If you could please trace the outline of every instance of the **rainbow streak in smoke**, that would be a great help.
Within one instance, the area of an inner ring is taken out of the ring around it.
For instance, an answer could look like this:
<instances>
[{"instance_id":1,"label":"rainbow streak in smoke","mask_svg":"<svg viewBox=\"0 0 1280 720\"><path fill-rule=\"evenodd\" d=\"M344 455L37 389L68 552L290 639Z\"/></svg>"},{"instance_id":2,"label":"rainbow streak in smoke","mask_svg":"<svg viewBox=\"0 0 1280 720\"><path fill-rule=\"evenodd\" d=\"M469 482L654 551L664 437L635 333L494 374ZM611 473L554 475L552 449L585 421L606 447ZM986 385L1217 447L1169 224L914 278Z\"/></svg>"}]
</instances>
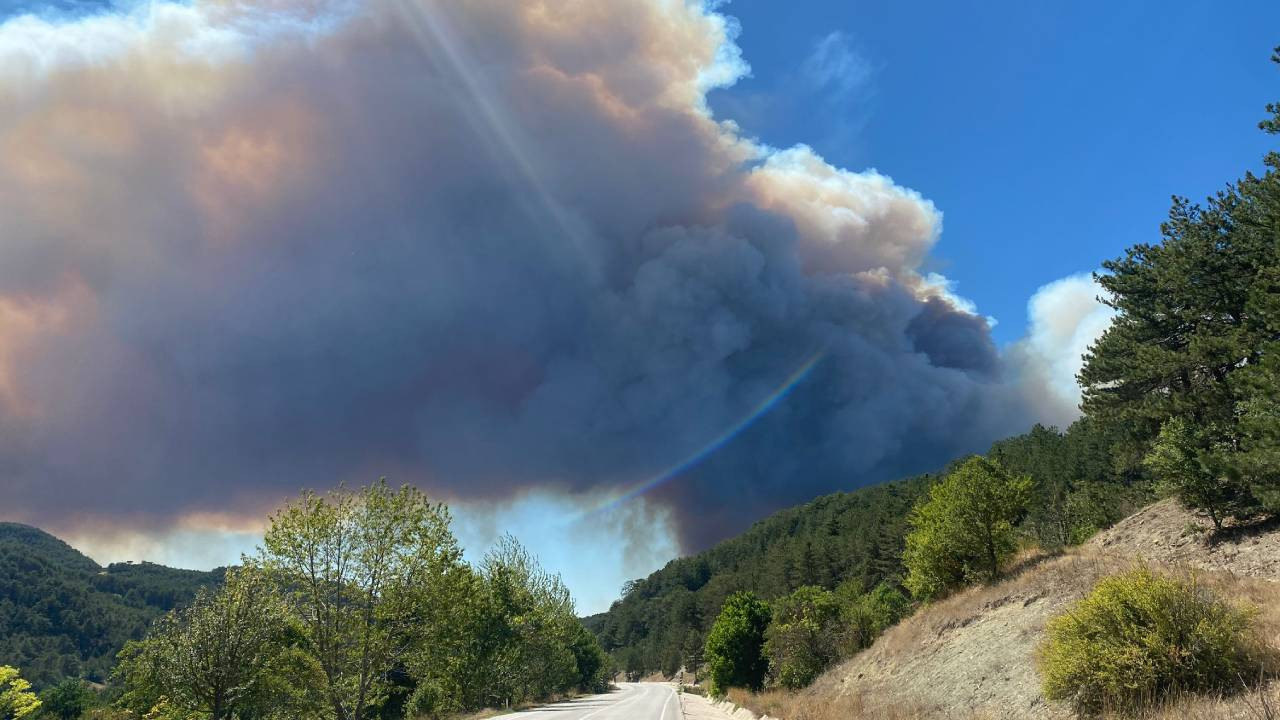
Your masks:
<instances>
[{"instance_id":1,"label":"rainbow streak in smoke","mask_svg":"<svg viewBox=\"0 0 1280 720\"><path fill-rule=\"evenodd\" d=\"M638 482L619 495L580 515L579 519L610 511L643 494L671 480L694 467L723 447L769 412L806 378L825 356L825 351L820 350L812 355L740 420L713 438L699 450L681 461L644 480Z\"/></svg>"}]
</instances>

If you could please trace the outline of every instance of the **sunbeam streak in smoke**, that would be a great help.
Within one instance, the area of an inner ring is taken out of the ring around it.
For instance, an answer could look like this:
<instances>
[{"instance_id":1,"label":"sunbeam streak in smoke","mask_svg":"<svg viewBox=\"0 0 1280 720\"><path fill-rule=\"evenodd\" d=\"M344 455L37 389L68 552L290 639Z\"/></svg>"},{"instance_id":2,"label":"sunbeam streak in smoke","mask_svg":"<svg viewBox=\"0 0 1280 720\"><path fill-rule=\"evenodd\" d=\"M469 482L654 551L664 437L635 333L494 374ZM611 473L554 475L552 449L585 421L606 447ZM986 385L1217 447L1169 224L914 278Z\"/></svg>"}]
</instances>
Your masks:
<instances>
[{"instance_id":1,"label":"sunbeam streak in smoke","mask_svg":"<svg viewBox=\"0 0 1280 720\"><path fill-rule=\"evenodd\" d=\"M456 79L470 102L462 105L474 128L484 135L491 153L496 149L505 155L497 160L508 160L536 198L542 212L530 211L541 222L550 222L553 235L569 241L578 251L578 260L587 261L585 231L580 224L550 192L527 148L532 146L511 118L511 112L490 85L459 41L458 33L436 3L410 0L392 0L391 7L414 38L422 52L438 66L447 69ZM594 273L594 269L588 261L584 270Z\"/></svg>"}]
</instances>

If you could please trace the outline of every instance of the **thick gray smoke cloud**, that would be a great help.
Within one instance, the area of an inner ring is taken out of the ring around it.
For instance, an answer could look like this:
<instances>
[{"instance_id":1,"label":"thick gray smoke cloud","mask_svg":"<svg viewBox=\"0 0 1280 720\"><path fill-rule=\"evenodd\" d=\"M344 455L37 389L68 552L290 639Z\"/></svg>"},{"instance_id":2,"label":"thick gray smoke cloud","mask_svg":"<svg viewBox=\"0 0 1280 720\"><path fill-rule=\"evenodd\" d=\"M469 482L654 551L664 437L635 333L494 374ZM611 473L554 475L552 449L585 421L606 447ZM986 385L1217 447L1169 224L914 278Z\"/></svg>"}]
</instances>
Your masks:
<instances>
[{"instance_id":1,"label":"thick gray smoke cloud","mask_svg":"<svg viewBox=\"0 0 1280 720\"><path fill-rule=\"evenodd\" d=\"M1026 425L1029 413L982 321L919 270L940 231L940 215L927 200L880 175L835 169L806 148L764 149L706 111L704 95L743 73L727 20L693 2L671 1L200 0L58 24L29 17L0 24L0 460L9 516L57 526L73 518L151 523L192 511L257 512L300 488L390 476L447 496L481 501L533 486L564 492L619 490L690 457L750 414L810 357L822 354L813 370L746 430L651 496L671 509L686 547L705 545L773 509L825 492L928 469Z\"/></svg>"}]
</instances>

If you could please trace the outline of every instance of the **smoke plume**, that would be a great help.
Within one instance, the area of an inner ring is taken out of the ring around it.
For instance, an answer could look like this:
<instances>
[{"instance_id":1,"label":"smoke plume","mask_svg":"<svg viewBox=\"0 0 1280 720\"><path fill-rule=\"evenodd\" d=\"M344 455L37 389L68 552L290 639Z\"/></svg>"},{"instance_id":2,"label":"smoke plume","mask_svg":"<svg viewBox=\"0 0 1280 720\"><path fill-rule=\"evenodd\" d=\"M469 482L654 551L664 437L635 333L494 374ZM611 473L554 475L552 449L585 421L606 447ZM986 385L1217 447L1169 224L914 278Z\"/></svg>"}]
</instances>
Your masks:
<instances>
[{"instance_id":1,"label":"smoke plume","mask_svg":"<svg viewBox=\"0 0 1280 720\"><path fill-rule=\"evenodd\" d=\"M824 493L931 468L1025 426L1033 418L1024 387L991 341L988 325L921 270L941 230L941 214L928 200L879 173L835 168L806 147L766 148L707 110L706 93L744 76L731 21L696 1L194 0L77 17L15 16L0 24L0 465L9 517L52 526L105 521L146 528L196 513L260 513L299 489L389 477L462 502L481 503L534 489L574 496L620 493L683 462L681 471L645 496L671 518L685 548L702 547L770 511ZM814 366L790 387L779 387L814 357ZM732 426L743 430L706 452Z\"/></svg>"}]
</instances>

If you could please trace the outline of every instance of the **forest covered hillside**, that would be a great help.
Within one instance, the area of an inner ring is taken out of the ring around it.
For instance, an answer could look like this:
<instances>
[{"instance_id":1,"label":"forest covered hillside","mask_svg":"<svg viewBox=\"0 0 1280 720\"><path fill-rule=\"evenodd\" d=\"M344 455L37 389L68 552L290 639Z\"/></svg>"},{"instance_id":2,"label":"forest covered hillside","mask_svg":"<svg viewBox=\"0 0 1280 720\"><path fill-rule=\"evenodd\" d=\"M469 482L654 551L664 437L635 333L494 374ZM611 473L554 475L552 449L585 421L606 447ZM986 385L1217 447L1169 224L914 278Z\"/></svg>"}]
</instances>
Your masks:
<instances>
[{"instance_id":1,"label":"forest covered hillside","mask_svg":"<svg viewBox=\"0 0 1280 720\"><path fill-rule=\"evenodd\" d=\"M116 655L126 641L141 638L154 618L191 599L199 587L220 583L222 570L207 572L175 569L149 563L118 563L103 567L54 536L32 527L11 523L0 523L0 665L18 666L37 688L51 685L63 679L82 677L94 682L105 682L115 662Z\"/></svg>"},{"instance_id":2,"label":"forest covered hillside","mask_svg":"<svg viewBox=\"0 0 1280 720\"><path fill-rule=\"evenodd\" d=\"M609 611L585 619L586 626L596 632L606 650L613 651L621 667L644 674L659 669L671 672L685 663L684 653L700 648L705 631L718 614L725 598L738 590L751 590L769 598L785 594L799 586L817 584L831 587L848 580L871 586L898 573L907 512L929 485L930 476L925 475L849 492L826 495L800 506L783 510L753 525L747 532L696 555L676 559L646 578L628 583Z\"/></svg>"},{"instance_id":3,"label":"forest covered hillside","mask_svg":"<svg viewBox=\"0 0 1280 720\"><path fill-rule=\"evenodd\" d=\"M868 593L881 584L897 588L904 576L902 557L911 509L947 471L820 497L803 505L783 510L753 525L747 532L695 555L674 560L646 578L628 583L609 611L584 620L622 669L641 676L657 670L669 676L681 667L695 666L707 633L727 596L746 589L770 601L809 585L854 595ZM1117 468L1111 431L1082 420L1063 432L1037 425L1025 434L994 443L988 454L1013 473L1031 476L1033 501L1019 523L1021 532L1047 548L1077 543L1152 500L1151 482L1140 466Z\"/></svg>"}]
</instances>

